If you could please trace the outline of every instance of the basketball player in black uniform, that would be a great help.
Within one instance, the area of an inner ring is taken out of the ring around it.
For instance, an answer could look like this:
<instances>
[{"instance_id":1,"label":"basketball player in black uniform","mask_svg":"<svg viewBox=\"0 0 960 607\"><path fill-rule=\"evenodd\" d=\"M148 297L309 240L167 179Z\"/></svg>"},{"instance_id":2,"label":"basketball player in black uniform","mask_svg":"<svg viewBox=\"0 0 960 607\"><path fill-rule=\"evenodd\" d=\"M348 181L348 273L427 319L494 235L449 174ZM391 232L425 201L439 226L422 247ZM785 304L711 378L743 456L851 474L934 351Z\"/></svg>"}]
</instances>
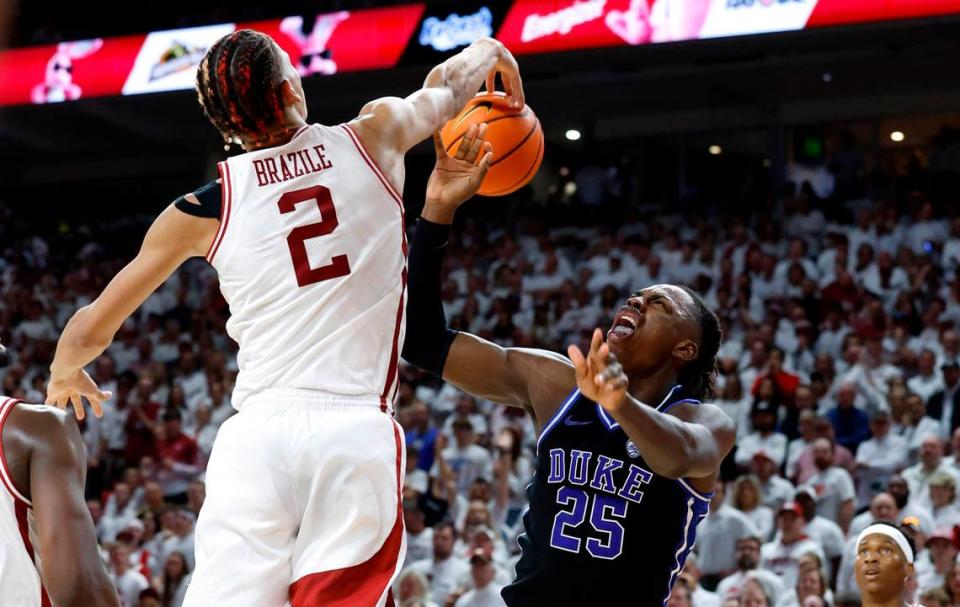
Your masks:
<instances>
[{"instance_id":1,"label":"basketball player in black uniform","mask_svg":"<svg viewBox=\"0 0 960 607\"><path fill-rule=\"evenodd\" d=\"M426 203L410 248L406 343L403 354L408 361L481 398L527 409L536 419L539 431L535 477L527 490L531 508L524 514L526 533L520 539L523 555L517 566L517 579L501 593L509 607L540 607L574 605L664 605L693 545L697 524L705 517L721 461L735 442L734 424L717 406L700 402L711 395L711 378L721 337L718 319L692 291L671 285L657 285L638 290L623 303L606 335L596 329L588 354L571 345L568 358L549 351L502 347L466 333L452 331L446 328L440 294L442 256L455 210L478 188L492 151L481 129L471 128L453 159L437 144L437 164L428 184ZM485 160L474 166L481 151Z\"/></svg>"}]
</instances>

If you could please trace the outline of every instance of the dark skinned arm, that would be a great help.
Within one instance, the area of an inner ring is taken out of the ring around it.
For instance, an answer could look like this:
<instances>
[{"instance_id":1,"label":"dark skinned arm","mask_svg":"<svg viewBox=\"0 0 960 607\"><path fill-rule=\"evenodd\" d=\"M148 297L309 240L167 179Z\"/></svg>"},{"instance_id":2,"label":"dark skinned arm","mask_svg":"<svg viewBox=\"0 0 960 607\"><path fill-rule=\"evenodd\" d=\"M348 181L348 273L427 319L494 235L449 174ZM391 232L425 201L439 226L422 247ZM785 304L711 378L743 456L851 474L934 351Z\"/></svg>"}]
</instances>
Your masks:
<instances>
[{"instance_id":1,"label":"dark skinned arm","mask_svg":"<svg viewBox=\"0 0 960 607\"><path fill-rule=\"evenodd\" d=\"M573 368L569 360L559 354L541 350L503 347L468 333L447 331L440 295L440 274L450 226L456 209L476 191L492 160L492 148L484 140L486 126L470 127L454 157L448 155L438 137L434 138L437 163L428 183L426 203L410 247L407 317L407 334L403 356L409 362L434 373L468 393L499 404L526 408L541 425L552 416L566 395L575 385ZM482 150L483 156L477 165Z\"/></svg>"},{"instance_id":2,"label":"dark skinned arm","mask_svg":"<svg viewBox=\"0 0 960 607\"><path fill-rule=\"evenodd\" d=\"M37 548L40 556L42 580L53 604L59 607L81 607L118 606L119 602L114 586L101 561L93 522L84 499L86 468L85 450L76 422L65 412L49 407L20 407L11 416L9 423L14 426L21 437L29 437L28 441L16 441L30 445L29 460L29 482L19 486L29 486L28 495L32 501L37 533Z\"/></svg>"}]
</instances>

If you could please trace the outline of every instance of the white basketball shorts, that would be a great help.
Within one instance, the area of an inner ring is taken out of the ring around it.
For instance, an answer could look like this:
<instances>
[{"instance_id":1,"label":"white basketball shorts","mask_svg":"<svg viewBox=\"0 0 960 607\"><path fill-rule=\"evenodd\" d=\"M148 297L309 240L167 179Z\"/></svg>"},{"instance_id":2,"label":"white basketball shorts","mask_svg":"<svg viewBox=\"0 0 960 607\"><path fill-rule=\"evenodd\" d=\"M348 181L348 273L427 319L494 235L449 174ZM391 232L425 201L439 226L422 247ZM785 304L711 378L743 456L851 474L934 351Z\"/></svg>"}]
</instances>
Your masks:
<instances>
[{"instance_id":1,"label":"white basketball shorts","mask_svg":"<svg viewBox=\"0 0 960 607\"><path fill-rule=\"evenodd\" d=\"M402 430L388 413L381 412L379 397L359 398L285 389L267 391L249 398L240 412L226 421L219 431L208 466L206 500L200 512L195 534L196 566L183 606L188 607L234 606L239 607L321 606L326 607L388 607L394 605L389 590L406 552L401 493L405 454Z\"/></svg>"}]
</instances>

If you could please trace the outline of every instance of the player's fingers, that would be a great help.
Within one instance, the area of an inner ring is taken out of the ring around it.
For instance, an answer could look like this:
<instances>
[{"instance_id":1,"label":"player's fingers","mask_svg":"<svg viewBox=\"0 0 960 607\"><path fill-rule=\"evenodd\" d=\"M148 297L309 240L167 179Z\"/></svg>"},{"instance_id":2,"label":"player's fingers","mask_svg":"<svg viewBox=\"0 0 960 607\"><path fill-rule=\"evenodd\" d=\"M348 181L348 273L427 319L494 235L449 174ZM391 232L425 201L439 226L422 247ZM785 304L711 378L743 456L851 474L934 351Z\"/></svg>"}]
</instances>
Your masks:
<instances>
[{"instance_id":1,"label":"player's fingers","mask_svg":"<svg viewBox=\"0 0 960 607\"><path fill-rule=\"evenodd\" d=\"M575 345L570 345L568 348L568 356L575 367L575 371L578 377L581 377L586 374L586 360L579 348Z\"/></svg>"},{"instance_id":2,"label":"player's fingers","mask_svg":"<svg viewBox=\"0 0 960 607\"><path fill-rule=\"evenodd\" d=\"M433 136L433 140L435 149L435 153L438 158L444 158L448 156L446 149L442 140L441 134L439 130L434 132Z\"/></svg>"},{"instance_id":3,"label":"player's fingers","mask_svg":"<svg viewBox=\"0 0 960 607\"><path fill-rule=\"evenodd\" d=\"M496 70L491 70L488 74L486 78L486 90L489 94L495 91Z\"/></svg>"},{"instance_id":4,"label":"player's fingers","mask_svg":"<svg viewBox=\"0 0 960 607\"><path fill-rule=\"evenodd\" d=\"M484 139L487 129L487 123L481 123L478 128L476 137L472 141L470 146L464 159L467 162L471 164L475 164L484 143Z\"/></svg>"},{"instance_id":5,"label":"player's fingers","mask_svg":"<svg viewBox=\"0 0 960 607\"><path fill-rule=\"evenodd\" d=\"M83 420L85 416L85 412L83 403L80 395L75 393L69 397L69 402L72 404L77 420Z\"/></svg>"},{"instance_id":6,"label":"player's fingers","mask_svg":"<svg viewBox=\"0 0 960 607\"><path fill-rule=\"evenodd\" d=\"M99 418L103 416L102 400L107 400L104 393L100 392L97 397L87 399L90 401L92 410L95 416Z\"/></svg>"},{"instance_id":7,"label":"player's fingers","mask_svg":"<svg viewBox=\"0 0 960 607\"><path fill-rule=\"evenodd\" d=\"M482 182L492 164L493 158L492 146L488 142L485 146L485 153L479 165L477 176L477 180Z\"/></svg>"},{"instance_id":8,"label":"player's fingers","mask_svg":"<svg viewBox=\"0 0 960 607\"><path fill-rule=\"evenodd\" d=\"M611 355L610 351L609 346L605 341L600 347L598 351L598 358L603 362L605 366L612 364L616 362L615 358L611 361Z\"/></svg>"},{"instance_id":9,"label":"player's fingers","mask_svg":"<svg viewBox=\"0 0 960 607\"><path fill-rule=\"evenodd\" d=\"M525 96L523 90L522 81L519 74L518 68L513 69L508 72L502 72L501 75L504 81L504 87L506 92L510 98L510 106L517 108L522 108L525 103Z\"/></svg>"},{"instance_id":10,"label":"player's fingers","mask_svg":"<svg viewBox=\"0 0 960 607\"><path fill-rule=\"evenodd\" d=\"M474 140L477 135L478 129L475 124L471 124L463 136L460 144L454 157L459 160L463 160L466 156Z\"/></svg>"},{"instance_id":11,"label":"player's fingers","mask_svg":"<svg viewBox=\"0 0 960 607\"><path fill-rule=\"evenodd\" d=\"M590 350L590 356L595 357L599 349L603 342L601 329L597 328L596 327L592 335Z\"/></svg>"}]
</instances>

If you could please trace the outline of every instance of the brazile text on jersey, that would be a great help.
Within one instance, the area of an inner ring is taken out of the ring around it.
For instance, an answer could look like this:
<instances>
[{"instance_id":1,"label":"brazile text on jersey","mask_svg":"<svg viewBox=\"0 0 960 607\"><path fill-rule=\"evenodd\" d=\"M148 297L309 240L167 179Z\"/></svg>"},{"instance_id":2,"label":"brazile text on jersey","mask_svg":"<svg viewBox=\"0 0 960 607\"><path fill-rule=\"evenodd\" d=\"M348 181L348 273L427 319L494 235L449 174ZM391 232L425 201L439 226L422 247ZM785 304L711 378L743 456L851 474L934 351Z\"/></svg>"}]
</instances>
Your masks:
<instances>
[{"instance_id":1,"label":"brazile text on jersey","mask_svg":"<svg viewBox=\"0 0 960 607\"><path fill-rule=\"evenodd\" d=\"M307 148L252 161L252 165L256 174L258 187L284 182L308 174L317 173L330 168L334 165L325 155L324 145L320 144Z\"/></svg>"}]
</instances>

